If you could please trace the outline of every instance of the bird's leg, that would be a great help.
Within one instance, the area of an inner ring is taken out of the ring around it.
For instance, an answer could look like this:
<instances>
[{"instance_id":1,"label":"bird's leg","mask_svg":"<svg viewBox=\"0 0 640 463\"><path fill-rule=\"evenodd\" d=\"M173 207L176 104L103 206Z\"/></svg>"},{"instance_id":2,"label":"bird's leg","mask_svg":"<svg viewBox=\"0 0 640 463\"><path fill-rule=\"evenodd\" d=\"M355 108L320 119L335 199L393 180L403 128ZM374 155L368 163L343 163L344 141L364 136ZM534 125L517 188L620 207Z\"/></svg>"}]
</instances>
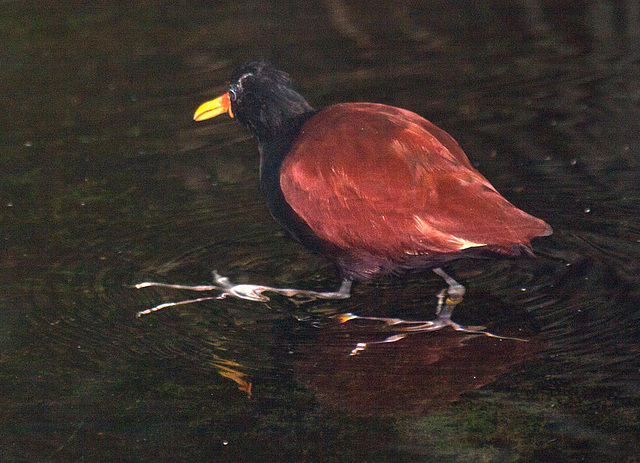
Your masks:
<instances>
[{"instance_id":1,"label":"bird's leg","mask_svg":"<svg viewBox=\"0 0 640 463\"><path fill-rule=\"evenodd\" d=\"M319 292L307 290L299 290L287 288L278 288L261 285L241 284L233 285L229 279L213 271L214 285L197 285L193 286L161 283L157 282L144 282L134 285L136 289L151 287L160 287L196 291L221 291L217 296L207 297L175 302L165 303L137 313L138 317L167 307L214 299L222 299L228 296L251 301L268 302L270 298L262 293L269 292L295 299L299 302L305 302L317 299L345 299L350 297L352 281L348 280L343 280L339 289L333 292Z\"/></svg>"},{"instance_id":2,"label":"bird's leg","mask_svg":"<svg viewBox=\"0 0 640 463\"><path fill-rule=\"evenodd\" d=\"M451 320L454 308L462 301L466 290L464 286L451 277L440 268L434 268L432 271L444 279L448 286L448 288L441 291L438 295L438 303L436 309L437 320L444 325L448 325L453 327L457 330L462 331L485 334L491 336L495 336L483 331L487 327L481 326L463 326L456 323Z\"/></svg>"},{"instance_id":3,"label":"bird's leg","mask_svg":"<svg viewBox=\"0 0 640 463\"><path fill-rule=\"evenodd\" d=\"M448 289L443 289L438 296L438 303L436 313L439 317L450 319L456 305L462 302L465 292L465 287L451 277L440 268L436 268L432 270L438 275L443 278L448 285Z\"/></svg>"},{"instance_id":4,"label":"bird's leg","mask_svg":"<svg viewBox=\"0 0 640 463\"><path fill-rule=\"evenodd\" d=\"M345 299L350 297L350 290L353 282L349 280L343 280L340 287L337 291L329 292L320 292L309 290L302 290L287 288L278 288L267 286L243 284L233 285L225 289L225 293L220 296L224 297L227 295L249 300L257 300L265 302L270 299L261 293L266 292L270 292L290 298L295 298L300 302L305 302L317 299Z\"/></svg>"},{"instance_id":5,"label":"bird's leg","mask_svg":"<svg viewBox=\"0 0 640 463\"><path fill-rule=\"evenodd\" d=\"M461 302L465 293L465 287L445 273L441 268L437 268L433 271L443 278L448 285L448 289L444 289L437 295L438 303L436 309L436 319L431 321L409 321L397 318L371 317L362 317L349 313L334 316L342 323L355 319L361 319L382 322L390 326L398 327L403 331L431 331L440 329L446 326L451 326L457 329L464 328L450 320L455 306ZM483 329L483 327L477 327L476 331Z\"/></svg>"},{"instance_id":6,"label":"bird's leg","mask_svg":"<svg viewBox=\"0 0 640 463\"><path fill-rule=\"evenodd\" d=\"M260 285L243 284L233 285L229 279L218 274L214 270L213 274L215 282L220 285L219 289L223 291L219 298L230 296L248 300L265 302L270 299L262 293L269 292L292 298L296 298L310 301L316 299L345 299L350 297L350 292L352 284L352 280L343 280L338 290L331 292L319 292L308 290L302 290L286 288L277 288L268 286Z\"/></svg>"}]
</instances>

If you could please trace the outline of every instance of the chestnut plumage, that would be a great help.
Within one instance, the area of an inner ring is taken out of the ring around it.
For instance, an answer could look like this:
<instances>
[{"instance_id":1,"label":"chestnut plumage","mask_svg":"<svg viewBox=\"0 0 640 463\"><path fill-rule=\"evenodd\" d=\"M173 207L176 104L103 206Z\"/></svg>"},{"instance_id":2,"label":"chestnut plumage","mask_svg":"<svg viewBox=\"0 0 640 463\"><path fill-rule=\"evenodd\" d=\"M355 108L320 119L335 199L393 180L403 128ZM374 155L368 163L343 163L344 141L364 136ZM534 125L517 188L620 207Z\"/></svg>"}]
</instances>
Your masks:
<instances>
[{"instance_id":1,"label":"chestnut plumage","mask_svg":"<svg viewBox=\"0 0 640 463\"><path fill-rule=\"evenodd\" d=\"M325 256L337 265L344 280L363 280L383 274L415 271L438 267L449 261L465 257L512 257L533 255L530 242L533 238L552 234L550 225L514 207L471 165L466 155L451 136L417 114L400 108L370 103L343 103L316 111L293 88L289 76L266 63L256 62L242 67L233 74L227 94L198 108L194 119L203 120L226 112L247 127L257 138L260 155L260 184L270 212L288 234L312 250Z\"/></svg>"}]
</instances>

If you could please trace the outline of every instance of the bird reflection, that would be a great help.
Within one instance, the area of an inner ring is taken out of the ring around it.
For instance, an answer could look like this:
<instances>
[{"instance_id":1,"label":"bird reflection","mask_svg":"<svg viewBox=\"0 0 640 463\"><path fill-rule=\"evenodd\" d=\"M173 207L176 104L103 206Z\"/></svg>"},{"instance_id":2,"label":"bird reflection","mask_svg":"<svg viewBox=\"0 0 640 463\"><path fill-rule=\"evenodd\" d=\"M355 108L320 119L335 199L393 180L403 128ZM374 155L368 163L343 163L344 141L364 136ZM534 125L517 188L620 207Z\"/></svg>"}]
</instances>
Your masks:
<instances>
[{"instance_id":1,"label":"bird reflection","mask_svg":"<svg viewBox=\"0 0 640 463\"><path fill-rule=\"evenodd\" d=\"M323 327L312 342L298 346L294 368L296 380L315 392L317 401L328 410L355 415L424 415L457 399L463 394L488 384L525 360L534 357L539 348L537 343L458 332L453 328L439 330L426 336L417 332L409 332L390 334L388 330L393 327L384 320L360 319L355 324L343 324L337 317L335 325Z\"/></svg>"}]
</instances>

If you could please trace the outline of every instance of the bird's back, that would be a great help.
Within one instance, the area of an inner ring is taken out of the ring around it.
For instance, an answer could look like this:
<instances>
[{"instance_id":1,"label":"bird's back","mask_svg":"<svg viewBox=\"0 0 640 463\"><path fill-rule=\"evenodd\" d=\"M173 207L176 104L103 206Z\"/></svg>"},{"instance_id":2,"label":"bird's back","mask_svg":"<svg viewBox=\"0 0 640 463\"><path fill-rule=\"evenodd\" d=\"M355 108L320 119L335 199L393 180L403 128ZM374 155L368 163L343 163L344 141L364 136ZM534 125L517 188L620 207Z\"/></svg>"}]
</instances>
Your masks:
<instances>
[{"instance_id":1,"label":"bird's back","mask_svg":"<svg viewBox=\"0 0 640 463\"><path fill-rule=\"evenodd\" d=\"M503 254L513 254L520 245L529 248L531 238L551 234L551 228L543 221L523 212L504 199L486 179L472 167L463 151L451 136L415 113L390 106L366 103L352 103L332 106L319 112L304 124L280 168L280 187L287 203L321 240L331 243L351 256L363 255L374 256L397 262L411 260L412 256L451 255L473 248L485 247Z\"/></svg>"}]
</instances>

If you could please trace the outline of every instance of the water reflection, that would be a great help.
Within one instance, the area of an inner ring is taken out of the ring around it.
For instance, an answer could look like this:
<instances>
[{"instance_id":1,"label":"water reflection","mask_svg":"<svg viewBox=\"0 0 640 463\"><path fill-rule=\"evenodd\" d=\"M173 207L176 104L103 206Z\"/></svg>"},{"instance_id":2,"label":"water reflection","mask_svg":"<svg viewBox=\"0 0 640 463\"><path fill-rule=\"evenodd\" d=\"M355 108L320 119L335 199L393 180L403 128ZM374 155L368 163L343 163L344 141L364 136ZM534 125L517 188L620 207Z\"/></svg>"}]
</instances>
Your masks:
<instances>
[{"instance_id":1,"label":"water reflection","mask_svg":"<svg viewBox=\"0 0 640 463\"><path fill-rule=\"evenodd\" d=\"M0 5L5 49L0 74L5 106L0 144L0 380L0 452L6 461L104 460L427 461L626 461L637 455L640 234L638 189L640 46L638 1L627 0L554 3L522 0L506 7L503 2L312 2L132 3L127 6L5 2ZM241 282L319 289L337 286L330 267L282 237L265 210L257 190L255 145L234 123L193 126L190 120L194 105L218 93L234 64L263 56L290 70L301 90L318 108L341 101L374 101L412 109L454 134L476 165L510 201L552 223L554 236L533 245L540 258L526 262L456 263L449 269L469 290L455 317L463 324L487 324L490 332L530 339L526 344L444 331L410 336L397 343L372 344L360 355L348 356L357 343L384 339L390 333L344 325L313 326L340 312L415 320L432 318L440 282L425 276L356 286L349 304L318 304L301 309L276 299L269 305L214 300L136 320L135 312L175 298L175 292L131 290L130 284L151 279L184 284L209 282L213 268Z\"/></svg>"},{"instance_id":2,"label":"water reflection","mask_svg":"<svg viewBox=\"0 0 640 463\"><path fill-rule=\"evenodd\" d=\"M318 401L324 409L356 416L424 416L459 398L461 394L484 386L512 367L534 356L541 348L538 342L524 342L461 334L451 329L406 337L400 342L379 342L388 338L388 334L374 332L372 328L340 325L321 329L315 339L302 345L296 350L294 368L296 379L313 390ZM357 344L367 344L367 348L355 356L349 354Z\"/></svg>"}]
</instances>

